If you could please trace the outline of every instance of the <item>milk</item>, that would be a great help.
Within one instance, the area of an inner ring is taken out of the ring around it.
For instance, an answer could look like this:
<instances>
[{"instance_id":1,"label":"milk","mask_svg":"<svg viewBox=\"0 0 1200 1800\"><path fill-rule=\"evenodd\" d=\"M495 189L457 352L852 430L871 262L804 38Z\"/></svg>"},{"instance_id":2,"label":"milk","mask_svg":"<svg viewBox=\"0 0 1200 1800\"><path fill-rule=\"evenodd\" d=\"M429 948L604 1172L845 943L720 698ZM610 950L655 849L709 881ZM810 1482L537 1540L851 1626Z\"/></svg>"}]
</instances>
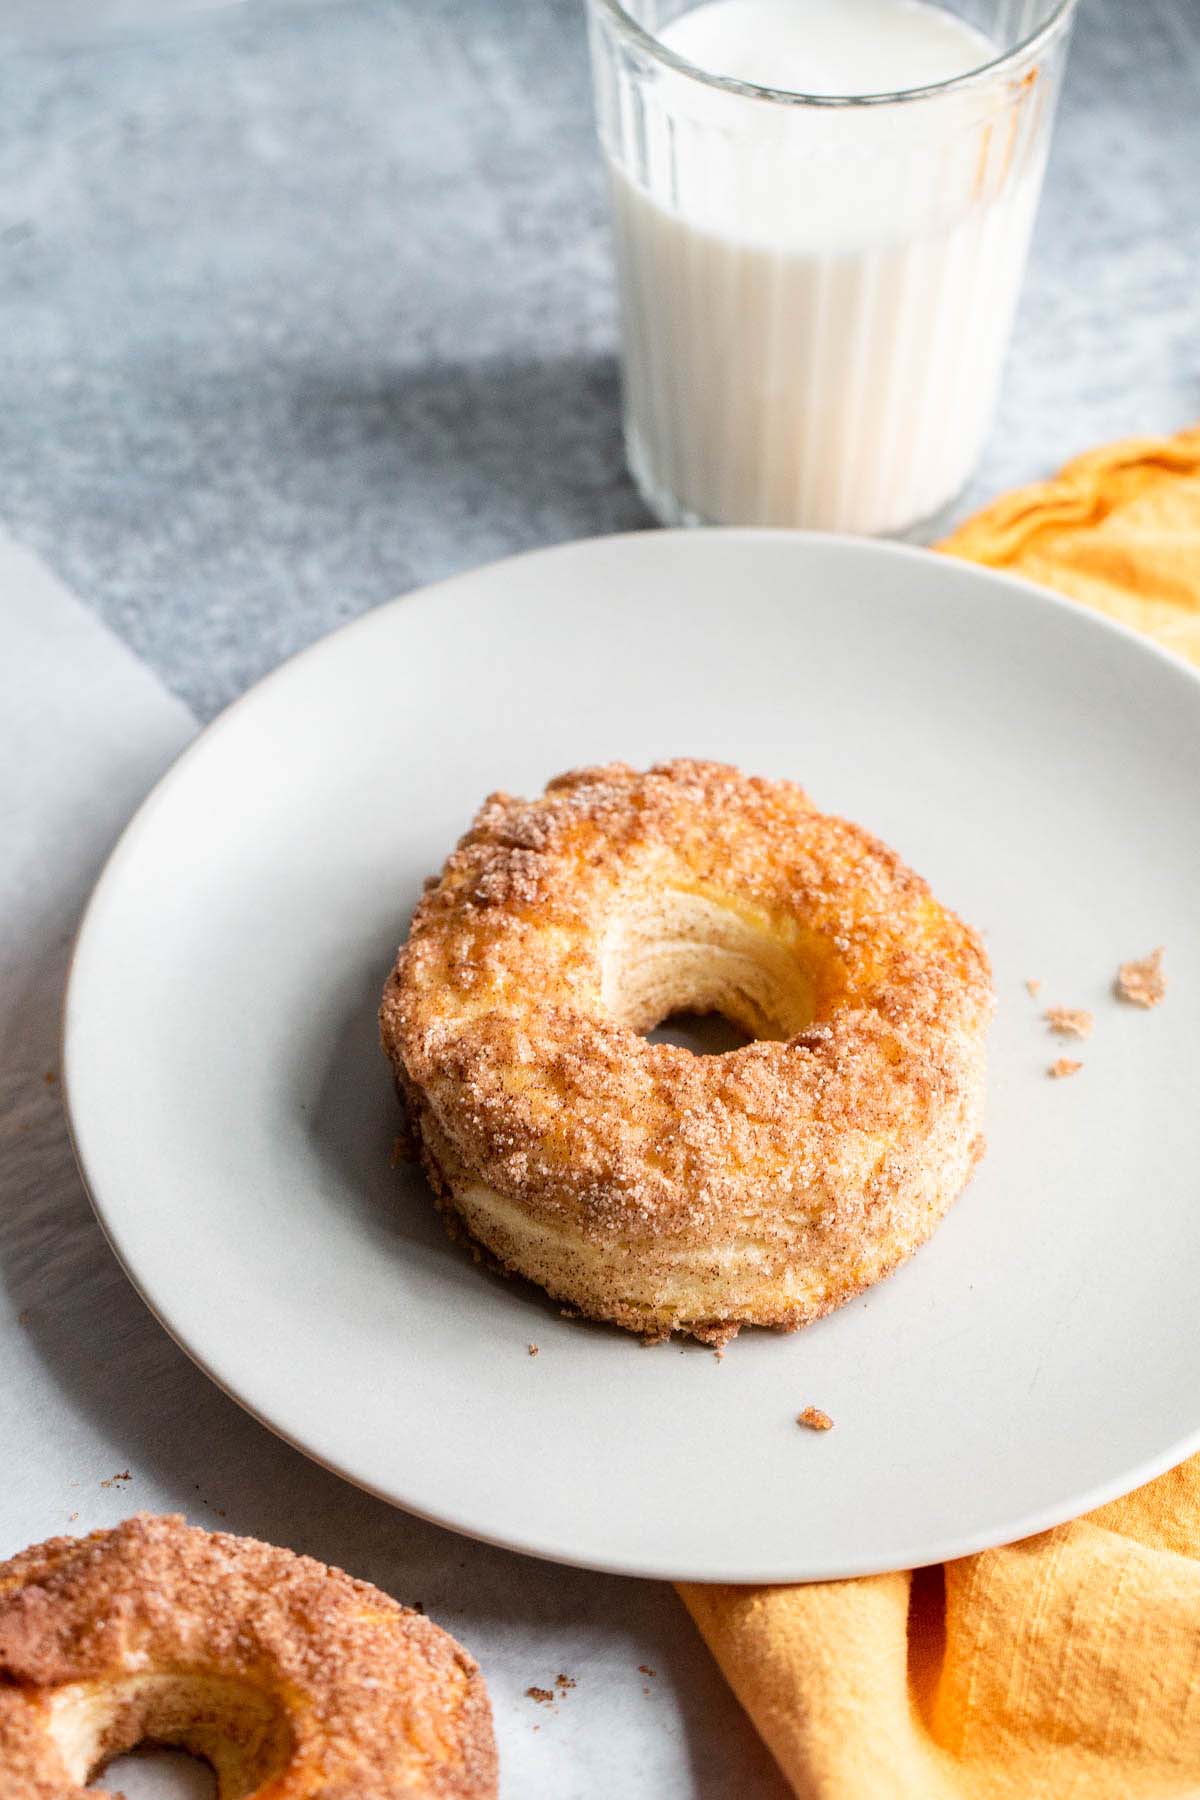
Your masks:
<instances>
[{"instance_id":1,"label":"milk","mask_svg":"<svg viewBox=\"0 0 1200 1800\"><path fill-rule=\"evenodd\" d=\"M650 502L667 521L799 526L865 533L905 531L939 513L968 480L989 429L1036 206L1047 135L1036 73L1020 82L987 77L945 93L891 104L849 106L791 105L710 85L664 61L653 82L610 99L609 147L625 358L626 428L631 465ZM953 15L920 0L709 0L666 25L658 35L666 50L707 71L808 96L884 93L945 81L996 60L998 47Z\"/></svg>"},{"instance_id":2,"label":"milk","mask_svg":"<svg viewBox=\"0 0 1200 1800\"><path fill-rule=\"evenodd\" d=\"M660 41L701 70L803 95L852 96L896 92L951 79L992 61L998 52L994 43L955 14L923 0L708 0L676 18L658 33Z\"/></svg>"}]
</instances>

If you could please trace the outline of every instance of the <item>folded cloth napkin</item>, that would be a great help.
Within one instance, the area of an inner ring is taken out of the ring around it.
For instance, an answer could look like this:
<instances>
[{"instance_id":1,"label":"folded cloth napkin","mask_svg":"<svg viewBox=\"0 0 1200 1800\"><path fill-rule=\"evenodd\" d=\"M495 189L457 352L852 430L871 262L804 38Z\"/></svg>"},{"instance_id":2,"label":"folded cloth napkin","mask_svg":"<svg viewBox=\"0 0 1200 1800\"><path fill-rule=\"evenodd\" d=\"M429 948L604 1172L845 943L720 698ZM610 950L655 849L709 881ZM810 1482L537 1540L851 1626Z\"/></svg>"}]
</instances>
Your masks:
<instances>
[{"instance_id":1,"label":"folded cloth napkin","mask_svg":"<svg viewBox=\"0 0 1200 1800\"><path fill-rule=\"evenodd\" d=\"M1007 494L976 515L939 546L942 550L1050 586L1150 635L1185 658L1200 664L1200 425L1169 438L1128 440L1087 453L1066 465L1055 479Z\"/></svg>"},{"instance_id":2,"label":"folded cloth napkin","mask_svg":"<svg viewBox=\"0 0 1200 1800\"><path fill-rule=\"evenodd\" d=\"M682 1586L679 1591L728 1679L802 1800L1183 1800L1200 1797L1200 1456L1140 1490L1079 1520L1018 1544L929 1570L797 1587ZM1167 440L1126 442L1082 456L1052 480L1004 497L963 526L939 548L1041 582L1144 631L1200 664L1200 431L1199 427Z\"/></svg>"}]
</instances>

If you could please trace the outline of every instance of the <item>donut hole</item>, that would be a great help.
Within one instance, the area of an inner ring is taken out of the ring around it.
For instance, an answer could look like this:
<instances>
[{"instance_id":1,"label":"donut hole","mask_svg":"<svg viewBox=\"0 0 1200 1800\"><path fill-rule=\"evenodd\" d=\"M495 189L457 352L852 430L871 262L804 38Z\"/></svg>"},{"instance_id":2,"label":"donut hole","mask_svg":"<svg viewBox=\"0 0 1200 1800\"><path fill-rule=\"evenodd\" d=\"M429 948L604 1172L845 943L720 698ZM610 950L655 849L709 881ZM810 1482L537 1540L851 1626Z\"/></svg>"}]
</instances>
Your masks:
<instances>
[{"instance_id":1,"label":"donut hole","mask_svg":"<svg viewBox=\"0 0 1200 1800\"><path fill-rule=\"evenodd\" d=\"M752 1035L717 1011L701 1013L685 1010L670 1013L661 1023L642 1034L650 1043L667 1043L703 1056L724 1054L743 1047L754 1039Z\"/></svg>"},{"instance_id":2,"label":"donut hole","mask_svg":"<svg viewBox=\"0 0 1200 1800\"><path fill-rule=\"evenodd\" d=\"M144 1745L179 1748L209 1764L215 1775L219 1800L246 1800L282 1774L293 1756L293 1738L280 1701L250 1681L200 1672L148 1672L114 1680L78 1682L58 1689L51 1706L50 1731L70 1778L81 1786L119 1757Z\"/></svg>"},{"instance_id":3,"label":"donut hole","mask_svg":"<svg viewBox=\"0 0 1200 1800\"><path fill-rule=\"evenodd\" d=\"M126 1800L219 1800L215 1775L210 1765L186 1752L149 1747L120 1756L103 1771L106 1784L122 1793Z\"/></svg>"},{"instance_id":4,"label":"donut hole","mask_svg":"<svg viewBox=\"0 0 1200 1800\"><path fill-rule=\"evenodd\" d=\"M660 1030L659 1040L694 1048L685 1035L662 1030L665 1021L694 1019L698 1015L718 1015L741 1035L739 1043L701 1045L702 1053L722 1053L751 1040L783 1041L805 1030L814 1022L822 951L818 941L791 922L775 927L725 899L671 887L620 913L607 934L602 955L602 999L613 1017L644 1036Z\"/></svg>"}]
</instances>

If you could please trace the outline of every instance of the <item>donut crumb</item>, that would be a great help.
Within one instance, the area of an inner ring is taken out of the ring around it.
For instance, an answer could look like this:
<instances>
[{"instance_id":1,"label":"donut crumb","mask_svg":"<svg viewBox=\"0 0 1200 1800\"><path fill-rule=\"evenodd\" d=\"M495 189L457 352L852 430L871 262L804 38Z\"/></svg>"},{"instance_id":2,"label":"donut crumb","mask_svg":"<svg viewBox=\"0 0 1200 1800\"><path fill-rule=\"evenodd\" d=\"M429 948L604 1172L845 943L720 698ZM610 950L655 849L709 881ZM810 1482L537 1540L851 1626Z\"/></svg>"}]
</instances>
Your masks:
<instances>
[{"instance_id":1,"label":"donut crumb","mask_svg":"<svg viewBox=\"0 0 1200 1800\"><path fill-rule=\"evenodd\" d=\"M129 1482L133 1479L130 1470L126 1469L125 1471L119 1472L107 1479L102 1479L99 1485L105 1489L113 1488L120 1484Z\"/></svg>"},{"instance_id":2,"label":"donut crumb","mask_svg":"<svg viewBox=\"0 0 1200 1800\"><path fill-rule=\"evenodd\" d=\"M797 1415L797 1423L802 1426L814 1431L823 1432L832 1429L834 1422L831 1416L819 1408L810 1405Z\"/></svg>"},{"instance_id":3,"label":"donut crumb","mask_svg":"<svg viewBox=\"0 0 1200 1800\"><path fill-rule=\"evenodd\" d=\"M1048 1068L1048 1075L1053 1079L1060 1079L1077 1073L1083 1066L1081 1061L1067 1057L1060 1057Z\"/></svg>"},{"instance_id":4,"label":"donut crumb","mask_svg":"<svg viewBox=\"0 0 1200 1800\"><path fill-rule=\"evenodd\" d=\"M554 1691L536 1686L530 1686L525 1690L526 1696L541 1704L553 1704L555 1697Z\"/></svg>"},{"instance_id":5,"label":"donut crumb","mask_svg":"<svg viewBox=\"0 0 1200 1800\"><path fill-rule=\"evenodd\" d=\"M1120 965L1115 982L1115 993L1119 999L1145 1009L1156 1007L1165 998L1166 982L1162 967L1164 948L1160 946L1145 957L1128 961Z\"/></svg>"},{"instance_id":6,"label":"donut crumb","mask_svg":"<svg viewBox=\"0 0 1200 1800\"><path fill-rule=\"evenodd\" d=\"M1041 978L1034 977L1026 978L1025 985L1026 989L1031 998L1035 998L1039 995L1043 985Z\"/></svg>"},{"instance_id":7,"label":"donut crumb","mask_svg":"<svg viewBox=\"0 0 1200 1800\"><path fill-rule=\"evenodd\" d=\"M556 1690L565 1691L577 1687L577 1680L561 1672L556 1676L555 1683Z\"/></svg>"},{"instance_id":8,"label":"donut crumb","mask_svg":"<svg viewBox=\"0 0 1200 1800\"><path fill-rule=\"evenodd\" d=\"M655 1678L656 1671L651 1667L643 1663L638 1666L638 1671L651 1678Z\"/></svg>"},{"instance_id":9,"label":"donut crumb","mask_svg":"<svg viewBox=\"0 0 1200 1800\"><path fill-rule=\"evenodd\" d=\"M1091 1035L1095 1023L1094 1014L1084 1009L1074 1009L1063 1006L1053 1006L1046 1009L1043 1015L1051 1030L1057 1034L1085 1039Z\"/></svg>"},{"instance_id":10,"label":"donut crumb","mask_svg":"<svg viewBox=\"0 0 1200 1800\"><path fill-rule=\"evenodd\" d=\"M527 1354L531 1357L536 1357L539 1353L539 1345L535 1342L530 1342L527 1347Z\"/></svg>"}]
</instances>

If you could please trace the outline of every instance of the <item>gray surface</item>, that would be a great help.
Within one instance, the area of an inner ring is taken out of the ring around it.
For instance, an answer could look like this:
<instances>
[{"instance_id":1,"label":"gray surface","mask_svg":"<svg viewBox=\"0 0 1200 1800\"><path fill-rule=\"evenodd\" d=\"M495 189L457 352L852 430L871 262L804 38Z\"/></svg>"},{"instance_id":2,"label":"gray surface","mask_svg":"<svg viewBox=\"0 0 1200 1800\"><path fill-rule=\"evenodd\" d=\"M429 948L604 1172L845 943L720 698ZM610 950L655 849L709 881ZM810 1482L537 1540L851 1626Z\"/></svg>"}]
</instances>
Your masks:
<instances>
[{"instance_id":1,"label":"gray surface","mask_svg":"<svg viewBox=\"0 0 1200 1800\"><path fill-rule=\"evenodd\" d=\"M0 57L0 339L5 397L0 433L0 515L207 717L287 653L393 593L518 548L648 522L622 466L608 240L590 114L581 0L355 0L355 4L238 6L163 28L36 44ZM1200 7L1195 0L1084 0L1003 410L970 505L1104 438L1174 427L1200 415L1200 105Z\"/></svg>"}]
</instances>

